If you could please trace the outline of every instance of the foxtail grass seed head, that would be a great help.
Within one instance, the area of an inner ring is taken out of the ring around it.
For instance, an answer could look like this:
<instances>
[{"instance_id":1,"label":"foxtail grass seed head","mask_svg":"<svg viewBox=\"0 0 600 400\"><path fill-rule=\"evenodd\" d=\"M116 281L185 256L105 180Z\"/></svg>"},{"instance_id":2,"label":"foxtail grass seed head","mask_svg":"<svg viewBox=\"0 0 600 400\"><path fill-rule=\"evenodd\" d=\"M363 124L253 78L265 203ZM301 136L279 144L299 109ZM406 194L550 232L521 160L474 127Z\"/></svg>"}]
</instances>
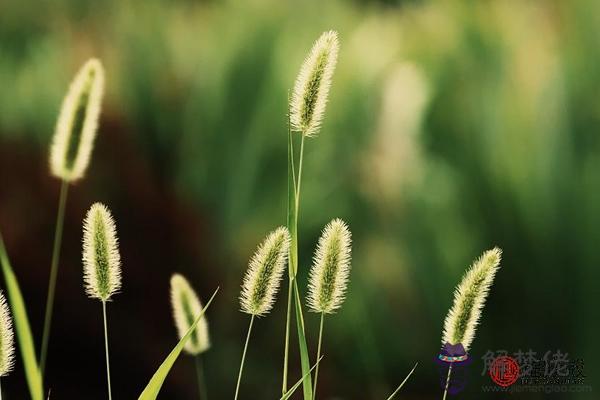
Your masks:
<instances>
[{"instance_id":1,"label":"foxtail grass seed head","mask_svg":"<svg viewBox=\"0 0 600 400\"><path fill-rule=\"evenodd\" d=\"M308 137L316 135L320 128L327 102L333 74L336 66L339 47L337 31L329 31L322 34L313 46L309 54L304 61L294 86L290 106L290 120L293 131L298 131Z\"/></svg>"},{"instance_id":2,"label":"foxtail grass seed head","mask_svg":"<svg viewBox=\"0 0 600 400\"><path fill-rule=\"evenodd\" d=\"M334 219L324 229L317 245L312 266L309 277L308 293L307 300L308 306L311 311L322 313L331 313L340 308L345 298L349 278L351 257L351 233L345 222L340 219Z\"/></svg>"},{"instance_id":3,"label":"foxtail grass seed head","mask_svg":"<svg viewBox=\"0 0 600 400\"><path fill-rule=\"evenodd\" d=\"M461 282L457 287L454 293L454 303L447 316L444 323L444 329L442 342L454 345L461 343L467 352L474 338L476 329L490 288L493 282L495 275L499 268L502 254L501 249L496 247L483 253L481 257L476 260L465 274Z\"/></svg>"},{"instance_id":4,"label":"foxtail grass seed head","mask_svg":"<svg viewBox=\"0 0 600 400\"><path fill-rule=\"evenodd\" d=\"M104 88L104 70L99 60L91 59L84 64L75 77L70 86L61 108L50 150L50 167L53 175L65 181L72 182L84 177L92 152L97 129Z\"/></svg>"},{"instance_id":5,"label":"foxtail grass seed head","mask_svg":"<svg viewBox=\"0 0 600 400\"><path fill-rule=\"evenodd\" d=\"M0 377L6 376L12 371L14 364L14 336L11 316L10 313L9 308L3 293L0 291Z\"/></svg>"},{"instance_id":6,"label":"foxtail grass seed head","mask_svg":"<svg viewBox=\"0 0 600 400\"><path fill-rule=\"evenodd\" d=\"M244 278L240 298L241 310L246 313L253 315L260 316L267 314L272 308L280 283L287 259L290 242L290 235L287 228L279 227L269 234L259 246L249 263L248 269Z\"/></svg>"},{"instance_id":7,"label":"foxtail grass seed head","mask_svg":"<svg viewBox=\"0 0 600 400\"><path fill-rule=\"evenodd\" d=\"M90 297L106 301L121 288L121 266L115 222L110 212L106 206L100 203L96 203L91 206L84 220L83 234L83 249L84 281L86 293Z\"/></svg>"},{"instance_id":8,"label":"foxtail grass seed head","mask_svg":"<svg viewBox=\"0 0 600 400\"><path fill-rule=\"evenodd\" d=\"M171 278L171 302L175 323L178 333L180 339L184 336L200 314L203 307L198 297L186 278L179 274L174 274ZM193 333L184 346L184 351L192 355L196 355L204 352L210 348L210 344L207 321L204 314L200 319Z\"/></svg>"}]
</instances>

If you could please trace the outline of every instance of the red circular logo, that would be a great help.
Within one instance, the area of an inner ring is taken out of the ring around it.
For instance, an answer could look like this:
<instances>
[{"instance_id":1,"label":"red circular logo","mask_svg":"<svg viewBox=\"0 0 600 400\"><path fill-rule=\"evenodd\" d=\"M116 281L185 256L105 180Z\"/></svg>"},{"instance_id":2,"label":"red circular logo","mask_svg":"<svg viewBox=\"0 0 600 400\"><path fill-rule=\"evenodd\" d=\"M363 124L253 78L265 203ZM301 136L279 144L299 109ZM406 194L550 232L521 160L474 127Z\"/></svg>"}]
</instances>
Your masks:
<instances>
[{"instance_id":1,"label":"red circular logo","mask_svg":"<svg viewBox=\"0 0 600 400\"><path fill-rule=\"evenodd\" d=\"M507 387L515 383L518 379L520 370L517 362L513 358L506 356L500 356L495 359L492 363L489 370L490 376L493 381L500 386Z\"/></svg>"}]
</instances>

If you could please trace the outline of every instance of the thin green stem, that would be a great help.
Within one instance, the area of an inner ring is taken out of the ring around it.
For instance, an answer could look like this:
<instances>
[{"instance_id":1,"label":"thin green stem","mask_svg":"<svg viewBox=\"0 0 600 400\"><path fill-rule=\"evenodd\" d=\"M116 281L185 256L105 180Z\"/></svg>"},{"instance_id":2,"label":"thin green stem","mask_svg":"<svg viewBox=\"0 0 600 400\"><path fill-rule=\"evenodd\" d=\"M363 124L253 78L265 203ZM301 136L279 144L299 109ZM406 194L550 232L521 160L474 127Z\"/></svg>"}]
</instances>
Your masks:
<instances>
[{"instance_id":1,"label":"thin green stem","mask_svg":"<svg viewBox=\"0 0 600 400\"><path fill-rule=\"evenodd\" d=\"M294 279L293 284L295 295L295 307L298 337L300 353L301 364L303 375L303 384L304 400L312 400L313 397L312 392L312 383L310 371L310 363L305 334L305 327L302 310L302 305L296 278Z\"/></svg>"},{"instance_id":2,"label":"thin green stem","mask_svg":"<svg viewBox=\"0 0 600 400\"><path fill-rule=\"evenodd\" d=\"M317 358L315 359L319 360L321 356L321 350L323 333L324 319L324 313L321 313L320 324L318 342ZM313 390L313 400L316 399L316 394L318 378L319 370L319 363L317 363L315 371L314 385Z\"/></svg>"},{"instance_id":3,"label":"thin green stem","mask_svg":"<svg viewBox=\"0 0 600 400\"><path fill-rule=\"evenodd\" d=\"M293 244L290 246L288 272L289 277L288 284L288 292L285 337L284 359L282 385L282 396L287 392L289 353L289 341L290 335L292 291L293 280L295 273L294 262L292 255L295 244L296 237L294 232L292 239ZM287 222L288 228L292 233L292 227L294 219L294 215L296 196L296 183L294 163L293 138L291 128L289 105L289 93L288 95L288 169L288 191Z\"/></svg>"},{"instance_id":4,"label":"thin green stem","mask_svg":"<svg viewBox=\"0 0 600 400\"><path fill-rule=\"evenodd\" d=\"M288 280L289 283L288 288L288 295L287 308L286 321L285 340L284 359L283 372L282 395L284 395L287 391L287 378L288 374L289 352L289 343L291 314L292 310L291 309L292 293L293 277Z\"/></svg>"},{"instance_id":5,"label":"thin green stem","mask_svg":"<svg viewBox=\"0 0 600 400\"><path fill-rule=\"evenodd\" d=\"M443 396L443 400L446 400L447 393L448 391L451 374L452 368L452 364L450 364L448 371L445 387L444 393Z\"/></svg>"},{"instance_id":6,"label":"thin green stem","mask_svg":"<svg viewBox=\"0 0 600 400\"><path fill-rule=\"evenodd\" d=\"M295 164L294 160L293 141L293 133L291 129L291 122L290 118L291 118L289 107L289 93L288 95L288 179L291 174L291 183L293 183L294 193L296 192L296 185ZM291 169L290 167L291 164Z\"/></svg>"},{"instance_id":7,"label":"thin green stem","mask_svg":"<svg viewBox=\"0 0 600 400\"><path fill-rule=\"evenodd\" d=\"M106 306L106 302L102 301L103 312L104 332L105 345L106 367L107 376L108 390L108 396L109 400L112 400L111 384L109 360L109 353L108 338L107 325Z\"/></svg>"},{"instance_id":8,"label":"thin green stem","mask_svg":"<svg viewBox=\"0 0 600 400\"><path fill-rule=\"evenodd\" d=\"M234 399L235 400L239 399L238 398L239 391L241 380L244 364L247 350L250 337L254 319L255 315L252 315L251 318L249 326L245 343L241 361L236 388Z\"/></svg>"},{"instance_id":9,"label":"thin green stem","mask_svg":"<svg viewBox=\"0 0 600 400\"><path fill-rule=\"evenodd\" d=\"M416 363L413 368L408 374L405 378L392 394L386 399L388 400L392 400L396 394L400 391L403 386L407 381L415 370L418 364L419 363Z\"/></svg>"},{"instance_id":10,"label":"thin green stem","mask_svg":"<svg viewBox=\"0 0 600 400\"><path fill-rule=\"evenodd\" d=\"M206 384L204 374L204 370L202 361L201 354L195 355L195 363L196 369L197 379L199 394L201 400L205 400L209 397L207 395Z\"/></svg>"},{"instance_id":11,"label":"thin green stem","mask_svg":"<svg viewBox=\"0 0 600 400\"><path fill-rule=\"evenodd\" d=\"M296 221L298 220L298 216L300 200L300 193L302 173L303 160L304 150L305 135L303 134L302 133L300 152L299 164L298 169L298 176L296 186L296 199L295 206L296 208L295 213Z\"/></svg>"},{"instance_id":12,"label":"thin green stem","mask_svg":"<svg viewBox=\"0 0 600 400\"><path fill-rule=\"evenodd\" d=\"M58 269L63 231L65 210L66 206L69 185L67 181L63 180L61 184L56 222L52 257L51 262L50 276L48 285L47 300L46 304L42 343L40 365L41 376L43 380L46 364L49 338L50 334L53 310Z\"/></svg>"}]
</instances>

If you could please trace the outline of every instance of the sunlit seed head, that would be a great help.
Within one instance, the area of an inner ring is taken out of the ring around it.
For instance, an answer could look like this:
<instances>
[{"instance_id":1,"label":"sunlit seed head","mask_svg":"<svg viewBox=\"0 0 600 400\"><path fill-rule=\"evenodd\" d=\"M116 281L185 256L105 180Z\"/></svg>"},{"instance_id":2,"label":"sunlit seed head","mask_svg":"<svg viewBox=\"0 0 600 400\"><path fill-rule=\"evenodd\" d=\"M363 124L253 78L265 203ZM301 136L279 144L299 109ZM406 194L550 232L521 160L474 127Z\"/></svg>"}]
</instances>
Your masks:
<instances>
[{"instance_id":1,"label":"sunlit seed head","mask_svg":"<svg viewBox=\"0 0 600 400\"><path fill-rule=\"evenodd\" d=\"M106 301L121 288L121 265L115 223L111 214L107 207L100 203L96 203L91 206L84 220L83 235L83 248L84 284L86 292L89 297Z\"/></svg>"},{"instance_id":2,"label":"sunlit seed head","mask_svg":"<svg viewBox=\"0 0 600 400\"><path fill-rule=\"evenodd\" d=\"M280 283L282 275L284 271L289 249L290 240L290 236L287 228L279 227L268 235L259 246L249 263L248 269L243 281L240 297L241 310L246 313L259 316L267 314L272 308Z\"/></svg>"},{"instance_id":3,"label":"sunlit seed head","mask_svg":"<svg viewBox=\"0 0 600 400\"><path fill-rule=\"evenodd\" d=\"M467 352L474 338L477 326L488 294L496 273L500 266L502 250L496 247L483 253L481 257L476 260L465 274L461 282L457 287L454 294L454 303L445 320L442 342L454 345L461 343Z\"/></svg>"},{"instance_id":4,"label":"sunlit seed head","mask_svg":"<svg viewBox=\"0 0 600 400\"><path fill-rule=\"evenodd\" d=\"M170 284L171 290L171 302L175 324L180 340L184 336L201 313L203 307L197 295L187 280L181 274L174 274L171 278ZM206 351L210 348L207 318L203 315L200 319L193 333L184 346L184 351L192 355L196 355Z\"/></svg>"},{"instance_id":5,"label":"sunlit seed head","mask_svg":"<svg viewBox=\"0 0 600 400\"><path fill-rule=\"evenodd\" d=\"M99 59L90 59L82 67L73 80L63 101L50 150L50 168L53 175L63 180L71 182L83 178L89 164L96 134L104 88L104 71Z\"/></svg>"},{"instance_id":6,"label":"sunlit seed head","mask_svg":"<svg viewBox=\"0 0 600 400\"><path fill-rule=\"evenodd\" d=\"M300 132L306 136L315 136L320 129L321 124L326 107L333 74L336 66L339 47L338 34L334 31L329 31L322 34L313 46L309 54L304 61L294 87L290 104L290 121L293 130Z\"/></svg>"},{"instance_id":7,"label":"sunlit seed head","mask_svg":"<svg viewBox=\"0 0 600 400\"><path fill-rule=\"evenodd\" d=\"M14 364L14 337L11 314L10 313L9 308L3 293L0 291L0 377L6 376L12 371Z\"/></svg>"},{"instance_id":8,"label":"sunlit seed head","mask_svg":"<svg viewBox=\"0 0 600 400\"><path fill-rule=\"evenodd\" d=\"M334 219L324 229L318 242L313 261L313 265L310 272L307 299L308 306L311 311L322 313L331 313L340 308L344 300L349 279L351 256L351 233L345 222L340 219Z\"/></svg>"}]
</instances>

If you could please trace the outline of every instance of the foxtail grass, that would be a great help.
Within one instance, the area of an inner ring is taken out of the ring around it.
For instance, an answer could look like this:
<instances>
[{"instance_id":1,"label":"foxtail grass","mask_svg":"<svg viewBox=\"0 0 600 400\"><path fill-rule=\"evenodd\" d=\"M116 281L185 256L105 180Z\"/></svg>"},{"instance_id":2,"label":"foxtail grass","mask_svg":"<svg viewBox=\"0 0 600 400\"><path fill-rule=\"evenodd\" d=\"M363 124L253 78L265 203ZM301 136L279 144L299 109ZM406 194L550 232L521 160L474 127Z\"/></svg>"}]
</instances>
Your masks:
<instances>
[{"instance_id":1,"label":"foxtail grass","mask_svg":"<svg viewBox=\"0 0 600 400\"><path fill-rule=\"evenodd\" d=\"M296 279L298 267L298 225L305 138L317 135L320 130L325 111L333 75L337 61L337 55L340 48L336 31L329 31L322 34L313 46L300 68L288 106L288 213L287 222L291 237L288 272L288 294L282 386L282 394L287 392L288 369L289 359L289 342L292 307L296 317L296 323L303 379L303 392L305 400L312 400L312 380L310 372L310 362L305 335L304 320L302 310L302 303ZM297 168L295 160L294 139L291 131L301 132L300 149Z\"/></svg>"},{"instance_id":2,"label":"foxtail grass","mask_svg":"<svg viewBox=\"0 0 600 400\"><path fill-rule=\"evenodd\" d=\"M452 345L462 344L465 350L468 351L475 336L476 329L479 323L484 305L495 276L500 266L502 251L496 247L483 253L469 268L456 288L454 294L454 302L445 319L441 345L448 343ZM448 371L443 397L444 400L447 395L452 369L450 364Z\"/></svg>"},{"instance_id":3,"label":"foxtail grass","mask_svg":"<svg viewBox=\"0 0 600 400\"><path fill-rule=\"evenodd\" d=\"M104 70L100 61L96 59L90 59L81 68L72 82L62 104L51 146L49 160L50 170L53 175L61 180L61 185L56 222L44 323L41 352L41 372L43 377L47 358L48 345L50 334L63 230L65 210L67 201L69 184L79 180L84 177L89 165L96 135L104 88Z\"/></svg>"},{"instance_id":4,"label":"foxtail grass","mask_svg":"<svg viewBox=\"0 0 600 400\"><path fill-rule=\"evenodd\" d=\"M96 203L91 206L84 220L83 236L83 270L85 291L88 297L101 300L102 306L105 346L108 399L112 399L107 323L106 304L121 287L121 264L115 225L113 217L107 207L100 203Z\"/></svg>"},{"instance_id":5,"label":"foxtail grass","mask_svg":"<svg viewBox=\"0 0 600 400\"><path fill-rule=\"evenodd\" d=\"M186 278L180 274L173 274L170 281L171 291L171 302L175 324L179 335L179 339L183 338L193 324L199 314L200 315L203 307L196 293ZM204 376L203 365L201 354L210 349L210 341L208 329L208 324L205 315L202 315L198 322L189 339L184 346L184 351L194 357L196 368L198 388L200 398L204 399L208 398Z\"/></svg>"},{"instance_id":6,"label":"foxtail grass","mask_svg":"<svg viewBox=\"0 0 600 400\"><path fill-rule=\"evenodd\" d=\"M326 107L333 74L336 66L339 47L337 32L329 31L322 34L315 43L302 65L294 86L291 103L291 118L292 128L306 136L313 136L317 134L320 128Z\"/></svg>"},{"instance_id":7,"label":"foxtail grass","mask_svg":"<svg viewBox=\"0 0 600 400\"><path fill-rule=\"evenodd\" d=\"M234 399L238 398L245 359L255 317L265 316L271 310L277 294L289 252L290 236L287 228L279 227L269 234L260 245L251 259L241 287L240 301L241 311L251 316L240 365Z\"/></svg>"},{"instance_id":8,"label":"foxtail grass","mask_svg":"<svg viewBox=\"0 0 600 400\"><path fill-rule=\"evenodd\" d=\"M349 278L351 257L351 233L347 225L340 219L334 219L325 227L319 240L315 252L313 264L310 273L307 300L309 310L320 314L320 324L318 342L317 359L321 358L321 351L324 321L325 314L331 314L341 307L344 300ZM319 366L317 365L315 372L313 392L313 399L316 398L316 392L318 380Z\"/></svg>"},{"instance_id":9,"label":"foxtail grass","mask_svg":"<svg viewBox=\"0 0 600 400\"><path fill-rule=\"evenodd\" d=\"M12 319L10 313L9 308L3 293L0 291L0 379L8 375L12 371L14 364L14 335L12 323ZM2 391L0 386L0 400L2 399Z\"/></svg>"}]
</instances>

